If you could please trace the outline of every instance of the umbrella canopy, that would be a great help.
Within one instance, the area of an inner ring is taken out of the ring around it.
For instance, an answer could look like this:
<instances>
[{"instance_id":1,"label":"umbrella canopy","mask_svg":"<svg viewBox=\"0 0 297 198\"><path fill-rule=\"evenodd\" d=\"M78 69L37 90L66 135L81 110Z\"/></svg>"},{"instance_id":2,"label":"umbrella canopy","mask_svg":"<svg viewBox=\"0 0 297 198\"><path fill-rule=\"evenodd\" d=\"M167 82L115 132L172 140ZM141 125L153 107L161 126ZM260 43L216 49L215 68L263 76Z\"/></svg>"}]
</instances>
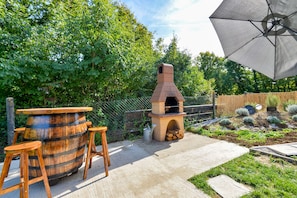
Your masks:
<instances>
[{"instance_id":1,"label":"umbrella canopy","mask_svg":"<svg viewBox=\"0 0 297 198\"><path fill-rule=\"evenodd\" d=\"M297 0L224 0L221 4L210 17L212 23L220 40L224 53L227 58L257 71L269 77L274 80L297 75Z\"/></svg>"}]
</instances>

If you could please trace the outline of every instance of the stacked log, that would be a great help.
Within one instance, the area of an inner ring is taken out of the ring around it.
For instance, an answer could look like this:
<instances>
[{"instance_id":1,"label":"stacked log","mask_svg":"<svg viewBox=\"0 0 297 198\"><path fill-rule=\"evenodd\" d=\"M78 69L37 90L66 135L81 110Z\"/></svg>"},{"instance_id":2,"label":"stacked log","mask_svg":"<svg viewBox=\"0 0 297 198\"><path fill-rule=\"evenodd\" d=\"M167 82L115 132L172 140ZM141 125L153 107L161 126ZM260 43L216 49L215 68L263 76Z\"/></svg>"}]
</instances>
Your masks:
<instances>
[{"instance_id":1,"label":"stacked log","mask_svg":"<svg viewBox=\"0 0 297 198\"><path fill-rule=\"evenodd\" d=\"M166 134L166 138L164 138L168 141L176 140L178 139L182 139L183 137L183 133L180 133L182 132L178 129L171 129L167 130Z\"/></svg>"}]
</instances>

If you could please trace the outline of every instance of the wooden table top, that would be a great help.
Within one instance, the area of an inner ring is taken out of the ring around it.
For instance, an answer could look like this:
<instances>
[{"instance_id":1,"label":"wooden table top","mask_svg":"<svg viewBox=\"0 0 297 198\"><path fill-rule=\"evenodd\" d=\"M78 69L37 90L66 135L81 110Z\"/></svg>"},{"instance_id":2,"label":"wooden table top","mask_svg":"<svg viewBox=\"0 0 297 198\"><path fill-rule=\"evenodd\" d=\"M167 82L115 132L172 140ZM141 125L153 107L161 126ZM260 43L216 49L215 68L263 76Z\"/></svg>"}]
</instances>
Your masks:
<instances>
[{"instance_id":1,"label":"wooden table top","mask_svg":"<svg viewBox=\"0 0 297 198\"><path fill-rule=\"evenodd\" d=\"M18 109L16 110L16 114L36 115L43 115L54 114L71 113L75 113L91 111L94 109L91 107L59 107L57 108L40 108L22 109Z\"/></svg>"}]
</instances>

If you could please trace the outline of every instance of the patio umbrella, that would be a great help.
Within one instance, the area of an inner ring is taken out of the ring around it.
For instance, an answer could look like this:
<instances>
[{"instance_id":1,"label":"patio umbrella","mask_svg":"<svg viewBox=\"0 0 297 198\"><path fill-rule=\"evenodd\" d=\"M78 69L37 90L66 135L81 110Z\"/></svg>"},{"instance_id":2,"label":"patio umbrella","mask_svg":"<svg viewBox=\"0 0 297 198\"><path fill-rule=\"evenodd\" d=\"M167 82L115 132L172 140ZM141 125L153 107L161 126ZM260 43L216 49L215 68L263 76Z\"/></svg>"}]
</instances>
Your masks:
<instances>
[{"instance_id":1,"label":"patio umbrella","mask_svg":"<svg viewBox=\"0 0 297 198\"><path fill-rule=\"evenodd\" d=\"M297 75L297 0L224 0L221 4L210 17L210 19L216 31L221 43L225 56L229 59L243 65L255 70L269 77L274 80Z\"/></svg>"}]
</instances>

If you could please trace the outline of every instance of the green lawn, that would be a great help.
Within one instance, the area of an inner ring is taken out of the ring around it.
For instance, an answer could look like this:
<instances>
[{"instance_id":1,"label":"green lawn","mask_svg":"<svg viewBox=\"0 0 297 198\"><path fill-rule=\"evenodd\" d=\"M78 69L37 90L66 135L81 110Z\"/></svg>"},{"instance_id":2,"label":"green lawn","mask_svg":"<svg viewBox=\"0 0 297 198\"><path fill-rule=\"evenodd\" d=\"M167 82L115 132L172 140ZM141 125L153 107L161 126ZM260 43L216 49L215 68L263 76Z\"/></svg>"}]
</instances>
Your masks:
<instances>
[{"instance_id":1,"label":"green lawn","mask_svg":"<svg viewBox=\"0 0 297 198\"><path fill-rule=\"evenodd\" d=\"M224 174L243 184L245 184L253 188L253 192L243 197L248 197L252 198L259 197L289 197L287 198L297 197L297 166L277 158L269 158L268 163L264 163L258 160L257 154L246 154L242 156L218 167L212 169L199 175L193 177L189 179L196 187L204 191L204 192L212 197L219 197L216 193L207 183L208 179L219 175Z\"/></svg>"}]
</instances>

